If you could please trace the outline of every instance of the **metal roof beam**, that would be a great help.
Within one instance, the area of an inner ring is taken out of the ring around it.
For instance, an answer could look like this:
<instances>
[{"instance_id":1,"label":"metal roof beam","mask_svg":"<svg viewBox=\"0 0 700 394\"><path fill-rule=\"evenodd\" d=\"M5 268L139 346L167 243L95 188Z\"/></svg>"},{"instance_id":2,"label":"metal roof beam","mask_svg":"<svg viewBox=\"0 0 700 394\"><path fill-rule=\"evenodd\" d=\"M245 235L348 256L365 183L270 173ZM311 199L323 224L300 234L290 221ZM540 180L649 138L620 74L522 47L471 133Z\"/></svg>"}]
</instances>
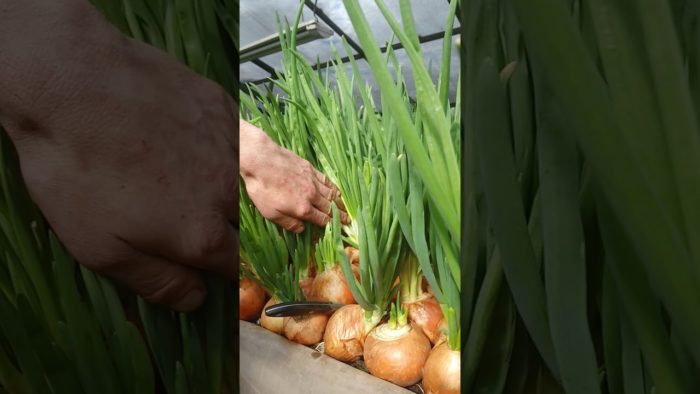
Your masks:
<instances>
[{"instance_id":1,"label":"metal roof beam","mask_svg":"<svg viewBox=\"0 0 700 394\"><path fill-rule=\"evenodd\" d=\"M419 36L419 43L425 43L444 38L444 31L432 33L427 35ZM364 57L358 53L352 56L346 56L340 59L341 64L349 63L351 59L358 60ZM312 66L313 70L324 69L332 65L332 60L329 61L318 63ZM246 83L252 83L256 85L267 82L271 79L267 77L259 80L240 83L243 85ZM393 50L397 50L403 48L403 45L399 42L398 42L390 46ZM461 26L453 28L453 36L461 34ZM383 53L388 50L389 46L385 45L379 49ZM275 74L271 72L271 77L274 78Z\"/></svg>"},{"instance_id":2,"label":"metal roof beam","mask_svg":"<svg viewBox=\"0 0 700 394\"><path fill-rule=\"evenodd\" d=\"M251 61L251 62L255 64L255 65L269 73L272 78L275 74L275 69L271 66L265 62L259 59L255 59Z\"/></svg>"},{"instance_id":3,"label":"metal roof beam","mask_svg":"<svg viewBox=\"0 0 700 394\"><path fill-rule=\"evenodd\" d=\"M333 30L340 36L345 38L348 43L356 52L362 56L365 56L360 46L349 36L329 17L325 13L322 9L318 7L310 0L305 0L304 3L307 8L311 9L313 13L319 17L322 20Z\"/></svg>"}]
</instances>

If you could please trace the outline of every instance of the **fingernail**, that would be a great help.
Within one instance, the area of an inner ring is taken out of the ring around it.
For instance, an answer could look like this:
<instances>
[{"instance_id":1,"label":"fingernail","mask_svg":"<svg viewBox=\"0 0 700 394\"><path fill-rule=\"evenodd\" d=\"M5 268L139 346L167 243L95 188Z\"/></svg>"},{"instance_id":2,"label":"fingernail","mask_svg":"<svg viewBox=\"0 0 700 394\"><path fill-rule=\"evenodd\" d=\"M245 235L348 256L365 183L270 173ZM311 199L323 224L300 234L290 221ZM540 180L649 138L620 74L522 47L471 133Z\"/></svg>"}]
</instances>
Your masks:
<instances>
[{"instance_id":1,"label":"fingernail","mask_svg":"<svg viewBox=\"0 0 700 394\"><path fill-rule=\"evenodd\" d=\"M196 310L203 302L206 296L206 292L201 289L194 289L189 291L186 295L182 297L178 303L174 307L175 310L186 312L190 312Z\"/></svg>"}]
</instances>

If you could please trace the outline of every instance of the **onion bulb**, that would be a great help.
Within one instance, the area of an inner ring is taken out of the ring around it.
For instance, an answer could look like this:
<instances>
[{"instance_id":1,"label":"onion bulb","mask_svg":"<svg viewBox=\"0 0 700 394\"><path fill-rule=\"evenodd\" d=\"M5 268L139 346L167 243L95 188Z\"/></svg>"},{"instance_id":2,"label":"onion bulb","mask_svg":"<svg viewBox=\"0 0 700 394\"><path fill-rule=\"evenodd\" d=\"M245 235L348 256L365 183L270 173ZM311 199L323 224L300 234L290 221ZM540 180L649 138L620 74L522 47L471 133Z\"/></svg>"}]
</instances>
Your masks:
<instances>
[{"instance_id":1,"label":"onion bulb","mask_svg":"<svg viewBox=\"0 0 700 394\"><path fill-rule=\"evenodd\" d=\"M304 345L314 345L322 341L328 318L326 314L319 313L315 314L310 314L299 316L289 317L284 325L284 334L286 338L294 342Z\"/></svg>"},{"instance_id":2,"label":"onion bulb","mask_svg":"<svg viewBox=\"0 0 700 394\"><path fill-rule=\"evenodd\" d=\"M424 292L419 298L414 301L408 302L404 302L404 308L407 308L409 320L422 330L432 344L436 343L440 336L440 324L443 319L443 314L439 304L433 296Z\"/></svg>"},{"instance_id":3,"label":"onion bulb","mask_svg":"<svg viewBox=\"0 0 700 394\"><path fill-rule=\"evenodd\" d=\"M379 321L379 317L376 318L376 322L369 322L364 318L365 312L362 307L356 304L343 306L332 315L327 324L324 336L324 353L338 360L346 362L353 362L360 358L363 354L363 348L365 339L368 333Z\"/></svg>"},{"instance_id":4,"label":"onion bulb","mask_svg":"<svg viewBox=\"0 0 700 394\"><path fill-rule=\"evenodd\" d=\"M260 319L260 325L270 331L274 332L278 334L283 334L285 324L288 317L270 317L265 314L264 311L268 306L273 305L280 303L279 299L272 297L265 305L262 312Z\"/></svg>"},{"instance_id":5,"label":"onion bulb","mask_svg":"<svg viewBox=\"0 0 700 394\"><path fill-rule=\"evenodd\" d=\"M241 278L239 286L239 320L252 321L257 320L260 315L266 299L266 292L258 283L248 278Z\"/></svg>"},{"instance_id":6,"label":"onion bulb","mask_svg":"<svg viewBox=\"0 0 700 394\"><path fill-rule=\"evenodd\" d=\"M394 329L385 323L374 329L368 336L364 345L364 361L371 374L400 386L405 387L412 385L420 381L423 376L423 368L430 354L431 346L429 341L421 329L407 324Z\"/></svg>"},{"instance_id":7,"label":"onion bulb","mask_svg":"<svg viewBox=\"0 0 700 394\"><path fill-rule=\"evenodd\" d=\"M309 299L316 301L324 301L342 304L355 304L356 302L340 266L336 264L331 268L319 273L313 281ZM353 273L358 278L359 272L352 266Z\"/></svg>"},{"instance_id":8,"label":"onion bulb","mask_svg":"<svg viewBox=\"0 0 700 394\"><path fill-rule=\"evenodd\" d=\"M424 367L423 374L423 389L426 394L460 394L460 352L452 350L448 347L447 342L443 342L432 350Z\"/></svg>"}]
</instances>

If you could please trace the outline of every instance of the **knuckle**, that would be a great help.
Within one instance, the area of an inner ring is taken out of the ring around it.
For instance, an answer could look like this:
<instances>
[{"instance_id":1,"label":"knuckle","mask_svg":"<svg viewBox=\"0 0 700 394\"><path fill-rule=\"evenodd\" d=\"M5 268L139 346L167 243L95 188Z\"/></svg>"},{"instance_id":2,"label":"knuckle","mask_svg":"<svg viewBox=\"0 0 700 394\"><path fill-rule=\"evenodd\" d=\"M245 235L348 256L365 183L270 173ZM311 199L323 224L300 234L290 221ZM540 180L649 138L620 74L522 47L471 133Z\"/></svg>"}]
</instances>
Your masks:
<instances>
[{"instance_id":1,"label":"knuckle","mask_svg":"<svg viewBox=\"0 0 700 394\"><path fill-rule=\"evenodd\" d=\"M304 182L304 184L300 186L300 192L302 196L306 199L311 199L316 195L317 191L317 190L313 182L309 181L308 182Z\"/></svg>"},{"instance_id":2,"label":"knuckle","mask_svg":"<svg viewBox=\"0 0 700 394\"><path fill-rule=\"evenodd\" d=\"M315 170L313 166L309 161L305 160L303 160L301 164L302 173L306 176L310 178L315 177L315 173L314 172Z\"/></svg>"},{"instance_id":3,"label":"knuckle","mask_svg":"<svg viewBox=\"0 0 700 394\"><path fill-rule=\"evenodd\" d=\"M314 169L312 165L308 160L302 159L302 163L301 161L302 168L306 171L313 171L313 169Z\"/></svg>"},{"instance_id":4,"label":"knuckle","mask_svg":"<svg viewBox=\"0 0 700 394\"><path fill-rule=\"evenodd\" d=\"M313 208L311 204L307 202L300 205L297 209L297 214L301 217L308 217L312 214L313 210Z\"/></svg>"},{"instance_id":5,"label":"knuckle","mask_svg":"<svg viewBox=\"0 0 700 394\"><path fill-rule=\"evenodd\" d=\"M260 204L260 206L255 206L255 209L266 219L271 221L276 222L280 220L284 217L283 212L278 209L272 207L268 204Z\"/></svg>"},{"instance_id":6,"label":"knuckle","mask_svg":"<svg viewBox=\"0 0 700 394\"><path fill-rule=\"evenodd\" d=\"M260 212L265 219L275 222L277 222L283 219L284 215L280 212L276 210L269 210L265 209L264 213L263 211Z\"/></svg>"}]
</instances>

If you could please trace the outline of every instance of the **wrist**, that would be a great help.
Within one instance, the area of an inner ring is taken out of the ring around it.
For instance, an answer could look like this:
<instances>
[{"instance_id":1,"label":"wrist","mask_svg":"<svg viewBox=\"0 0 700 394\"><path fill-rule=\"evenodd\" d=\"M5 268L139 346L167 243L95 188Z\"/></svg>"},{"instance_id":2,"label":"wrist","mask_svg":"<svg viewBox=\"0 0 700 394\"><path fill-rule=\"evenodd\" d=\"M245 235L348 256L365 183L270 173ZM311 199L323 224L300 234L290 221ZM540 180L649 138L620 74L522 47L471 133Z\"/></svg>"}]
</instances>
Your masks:
<instances>
[{"instance_id":1,"label":"wrist","mask_svg":"<svg viewBox=\"0 0 700 394\"><path fill-rule=\"evenodd\" d=\"M240 127L240 174L243 179L246 180L255 178L256 170L264 165L264 160L269 159L274 150L279 148L265 132L241 119L239 123Z\"/></svg>"}]
</instances>

